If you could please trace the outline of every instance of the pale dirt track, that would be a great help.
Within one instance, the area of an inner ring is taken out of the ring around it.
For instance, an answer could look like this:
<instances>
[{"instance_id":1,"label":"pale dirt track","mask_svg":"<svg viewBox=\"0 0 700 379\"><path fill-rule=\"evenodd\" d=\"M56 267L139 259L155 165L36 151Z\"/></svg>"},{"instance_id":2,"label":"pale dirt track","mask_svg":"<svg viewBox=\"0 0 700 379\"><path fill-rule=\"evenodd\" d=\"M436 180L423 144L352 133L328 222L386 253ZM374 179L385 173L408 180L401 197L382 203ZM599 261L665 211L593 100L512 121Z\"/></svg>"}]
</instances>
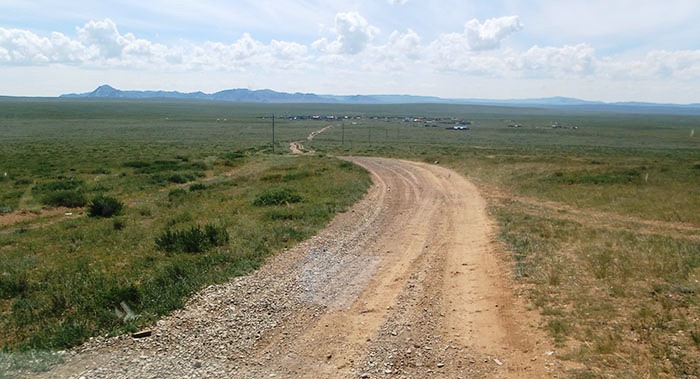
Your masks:
<instances>
[{"instance_id":1,"label":"pale dirt track","mask_svg":"<svg viewBox=\"0 0 700 379\"><path fill-rule=\"evenodd\" d=\"M294 141L289 143L289 148L291 153L295 155L311 155L315 154L315 150L311 149L304 146L303 141ZM311 142L317 136L322 133L323 133L334 125L329 125L319 130L310 133L305 140Z\"/></svg>"},{"instance_id":2,"label":"pale dirt track","mask_svg":"<svg viewBox=\"0 0 700 379\"><path fill-rule=\"evenodd\" d=\"M315 237L270 259L259 271L226 284L206 288L194 296L185 308L152 326L153 336L136 340L128 336L110 339L99 338L66 355L66 364L46 373L45 377L126 378L155 377L288 378L354 378L397 377L414 378L553 377L559 366L537 326L537 321L510 289L506 267L497 255L484 201L473 184L454 172L439 166L391 159L346 158L371 172L374 183L366 197Z\"/></svg>"}]
</instances>

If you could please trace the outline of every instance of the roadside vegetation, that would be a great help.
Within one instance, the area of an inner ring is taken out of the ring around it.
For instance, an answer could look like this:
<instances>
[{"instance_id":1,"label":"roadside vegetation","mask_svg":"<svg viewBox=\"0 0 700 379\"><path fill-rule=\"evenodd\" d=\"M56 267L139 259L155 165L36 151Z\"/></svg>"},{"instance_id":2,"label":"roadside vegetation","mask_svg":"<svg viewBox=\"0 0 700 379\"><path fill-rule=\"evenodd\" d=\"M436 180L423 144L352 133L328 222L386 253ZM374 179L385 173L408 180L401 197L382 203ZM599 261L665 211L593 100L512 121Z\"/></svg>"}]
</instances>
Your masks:
<instances>
[{"instance_id":1,"label":"roadside vegetation","mask_svg":"<svg viewBox=\"0 0 700 379\"><path fill-rule=\"evenodd\" d=\"M239 105L209 103L149 103L73 101L2 100L0 118L0 214L19 220L0 224L0 343L5 350L30 352L66 348L97 334L132 331L177 307L197 288L254 270L265 257L308 237L364 193L370 180L362 170L330 157L334 155L377 155L403 158L450 166L476 183L489 202L491 215L498 223L499 252L509 265L520 292L541 315L541 326L557 345L556 355L572 364L568 376L580 378L623 377L700 377L700 141L693 131L700 128L699 115L645 115L446 105L375 106ZM329 124L335 125L304 145L317 151L317 156L288 157L288 145ZM277 114L276 144L273 154L268 115ZM447 130L451 122L470 121L471 130ZM320 121L295 115L337 115L336 119ZM96 204L109 216L86 217ZM120 303L125 302L138 318L126 318ZM440 118L444 125L425 121Z\"/></svg>"},{"instance_id":2,"label":"roadside vegetation","mask_svg":"<svg viewBox=\"0 0 700 379\"><path fill-rule=\"evenodd\" d=\"M92 104L19 102L3 103L0 187L4 222L0 226L0 345L3 351L35 352L61 350L79 344L91 336L132 332L184 304L187 296L199 288L253 271L269 255L308 238L327 223L336 212L342 211L363 195L369 184L368 175L361 169L324 156L294 157L271 153L267 132L249 126L262 119L238 114L235 122L224 112L229 110L220 106L175 110L168 104L143 105L114 103L98 105ZM286 131L300 138L308 134L306 127ZM187 120L172 120L187 114Z\"/></svg>"},{"instance_id":3,"label":"roadside vegetation","mask_svg":"<svg viewBox=\"0 0 700 379\"><path fill-rule=\"evenodd\" d=\"M388 135L386 144L379 139L341 143L337 130L317 137L314 148L351 154L388 155L449 166L477 183L490 205L490 212L498 224L497 238L519 290L542 316L541 326L557 345L556 355L571 364L567 375L576 378L630 377L700 377L700 192L700 142L691 131L700 127L700 117L582 113L563 113L523 109L483 109L455 116L473 118L473 128L466 133L440 130L411 123L397 124L375 122L376 130L400 128L401 133ZM578 128L552 129L553 119ZM514 118L524 125L519 128L508 127Z\"/></svg>"}]
</instances>

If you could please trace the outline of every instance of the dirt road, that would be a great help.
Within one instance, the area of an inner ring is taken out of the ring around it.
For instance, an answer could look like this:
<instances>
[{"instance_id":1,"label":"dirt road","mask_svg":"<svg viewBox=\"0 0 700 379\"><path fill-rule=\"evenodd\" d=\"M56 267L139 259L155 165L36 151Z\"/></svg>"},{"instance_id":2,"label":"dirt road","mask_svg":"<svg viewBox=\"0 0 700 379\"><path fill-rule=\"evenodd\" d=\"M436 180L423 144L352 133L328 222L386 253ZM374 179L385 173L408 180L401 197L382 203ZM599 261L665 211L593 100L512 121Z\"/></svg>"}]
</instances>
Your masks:
<instances>
[{"instance_id":1,"label":"dirt road","mask_svg":"<svg viewBox=\"0 0 700 379\"><path fill-rule=\"evenodd\" d=\"M308 148L304 145L304 141L292 141L289 145L290 152L295 155L311 155L315 154L315 150ZM329 125L321 129L312 132L307 136L306 141L311 142L315 137L333 127L333 125Z\"/></svg>"},{"instance_id":2,"label":"dirt road","mask_svg":"<svg viewBox=\"0 0 700 379\"><path fill-rule=\"evenodd\" d=\"M374 183L367 196L349 211L340 215L319 235L270 259L258 272L222 285L208 287L196 294L184 309L153 325L151 337L135 339L129 336L95 339L75 351L66 354L66 364L46 373L45 377L104 378L175 377L267 378L271 377L346 378L370 378L381 377L414 378L552 377L557 363L537 328L537 322L510 290L507 273L496 254L485 204L475 187L461 176L441 166L381 158L347 158L371 171Z\"/></svg>"}]
</instances>

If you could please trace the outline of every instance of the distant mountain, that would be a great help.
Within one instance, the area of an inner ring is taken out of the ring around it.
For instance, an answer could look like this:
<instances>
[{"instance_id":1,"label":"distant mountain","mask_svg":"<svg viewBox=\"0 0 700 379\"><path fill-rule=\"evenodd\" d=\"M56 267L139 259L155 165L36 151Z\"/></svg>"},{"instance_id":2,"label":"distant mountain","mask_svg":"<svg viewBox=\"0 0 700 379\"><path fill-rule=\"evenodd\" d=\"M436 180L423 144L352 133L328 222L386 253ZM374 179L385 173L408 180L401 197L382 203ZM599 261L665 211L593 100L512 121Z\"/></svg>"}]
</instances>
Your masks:
<instances>
[{"instance_id":1,"label":"distant mountain","mask_svg":"<svg viewBox=\"0 0 700 379\"><path fill-rule=\"evenodd\" d=\"M76 94L64 94L59 97L66 98L145 99L191 99L258 103L337 103L360 104L390 104L413 103L438 103L451 101L435 97L430 97L406 95L320 95L309 93L292 93L278 92L267 89L259 90L237 89L229 89L210 94L199 92L185 93L174 91L124 91L114 88L109 85L101 85L92 92Z\"/></svg>"},{"instance_id":2,"label":"distant mountain","mask_svg":"<svg viewBox=\"0 0 700 379\"><path fill-rule=\"evenodd\" d=\"M62 98L92 98L115 99L181 99L204 100L242 102L265 103L320 103L329 102L332 100L313 94L291 93L285 93L267 90L230 89L211 94L207 94L200 91L196 92L185 93L174 91L123 91L112 87L108 85L103 85L91 92L76 94L66 94L59 96Z\"/></svg>"},{"instance_id":3,"label":"distant mountain","mask_svg":"<svg viewBox=\"0 0 700 379\"><path fill-rule=\"evenodd\" d=\"M392 94L386 95L322 95L310 93L288 93L269 90L229 89L210 94L199 91L195 92L185 93L174 91L125 91L114 88L108 85L101 85L92 92L77 94L64 94L59 97L66 98L134 99L169 99L222 101L248 103L320 103L343 104L415 104L422 103L445 104L462 104L538 108L579 110L584 111L603 111L623 113L666 113L696 115L700 115L700 104L666 104L635 102L608 103L596 101L588 101L574 98L560 97L497 100L493 99L451 99L436 97Z\"/></svg>"},{"instance_id":4,"label":"distant mountain","mask_svg":"<svg viewBox=\"0 0 700 379\"><path fill-rule=\"evenodd\" d=\"M504 105L531 106L530 105L538 106L542 105L553 106L562 106L567 107L571 106L594 105L602 105L607 103L595 101L590 101L573 98L563 97L550 97L546 98L516 99L495 100L483 99L474 99L464 100L473 103L485 104Z\"/></svg>"}]
</instances>

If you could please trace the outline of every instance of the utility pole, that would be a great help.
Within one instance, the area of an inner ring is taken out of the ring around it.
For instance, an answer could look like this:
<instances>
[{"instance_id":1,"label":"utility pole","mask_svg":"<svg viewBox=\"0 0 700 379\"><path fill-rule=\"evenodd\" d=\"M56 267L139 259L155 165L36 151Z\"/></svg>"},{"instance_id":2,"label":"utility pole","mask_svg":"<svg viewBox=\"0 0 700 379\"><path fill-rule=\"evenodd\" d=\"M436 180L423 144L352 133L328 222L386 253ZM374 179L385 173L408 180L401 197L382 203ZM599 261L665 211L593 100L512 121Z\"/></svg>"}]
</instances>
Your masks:
<instances>
[{"instance_id":1,"label":"utility pole","mask_svg":"<svg viewBox=\"0 0 700 379\"><path fill-rule=\"evenodd\" d=\"M272 117L272 149L273 155L275 152L275 116L273 112Z\"/></svg>"}]
</instances>

